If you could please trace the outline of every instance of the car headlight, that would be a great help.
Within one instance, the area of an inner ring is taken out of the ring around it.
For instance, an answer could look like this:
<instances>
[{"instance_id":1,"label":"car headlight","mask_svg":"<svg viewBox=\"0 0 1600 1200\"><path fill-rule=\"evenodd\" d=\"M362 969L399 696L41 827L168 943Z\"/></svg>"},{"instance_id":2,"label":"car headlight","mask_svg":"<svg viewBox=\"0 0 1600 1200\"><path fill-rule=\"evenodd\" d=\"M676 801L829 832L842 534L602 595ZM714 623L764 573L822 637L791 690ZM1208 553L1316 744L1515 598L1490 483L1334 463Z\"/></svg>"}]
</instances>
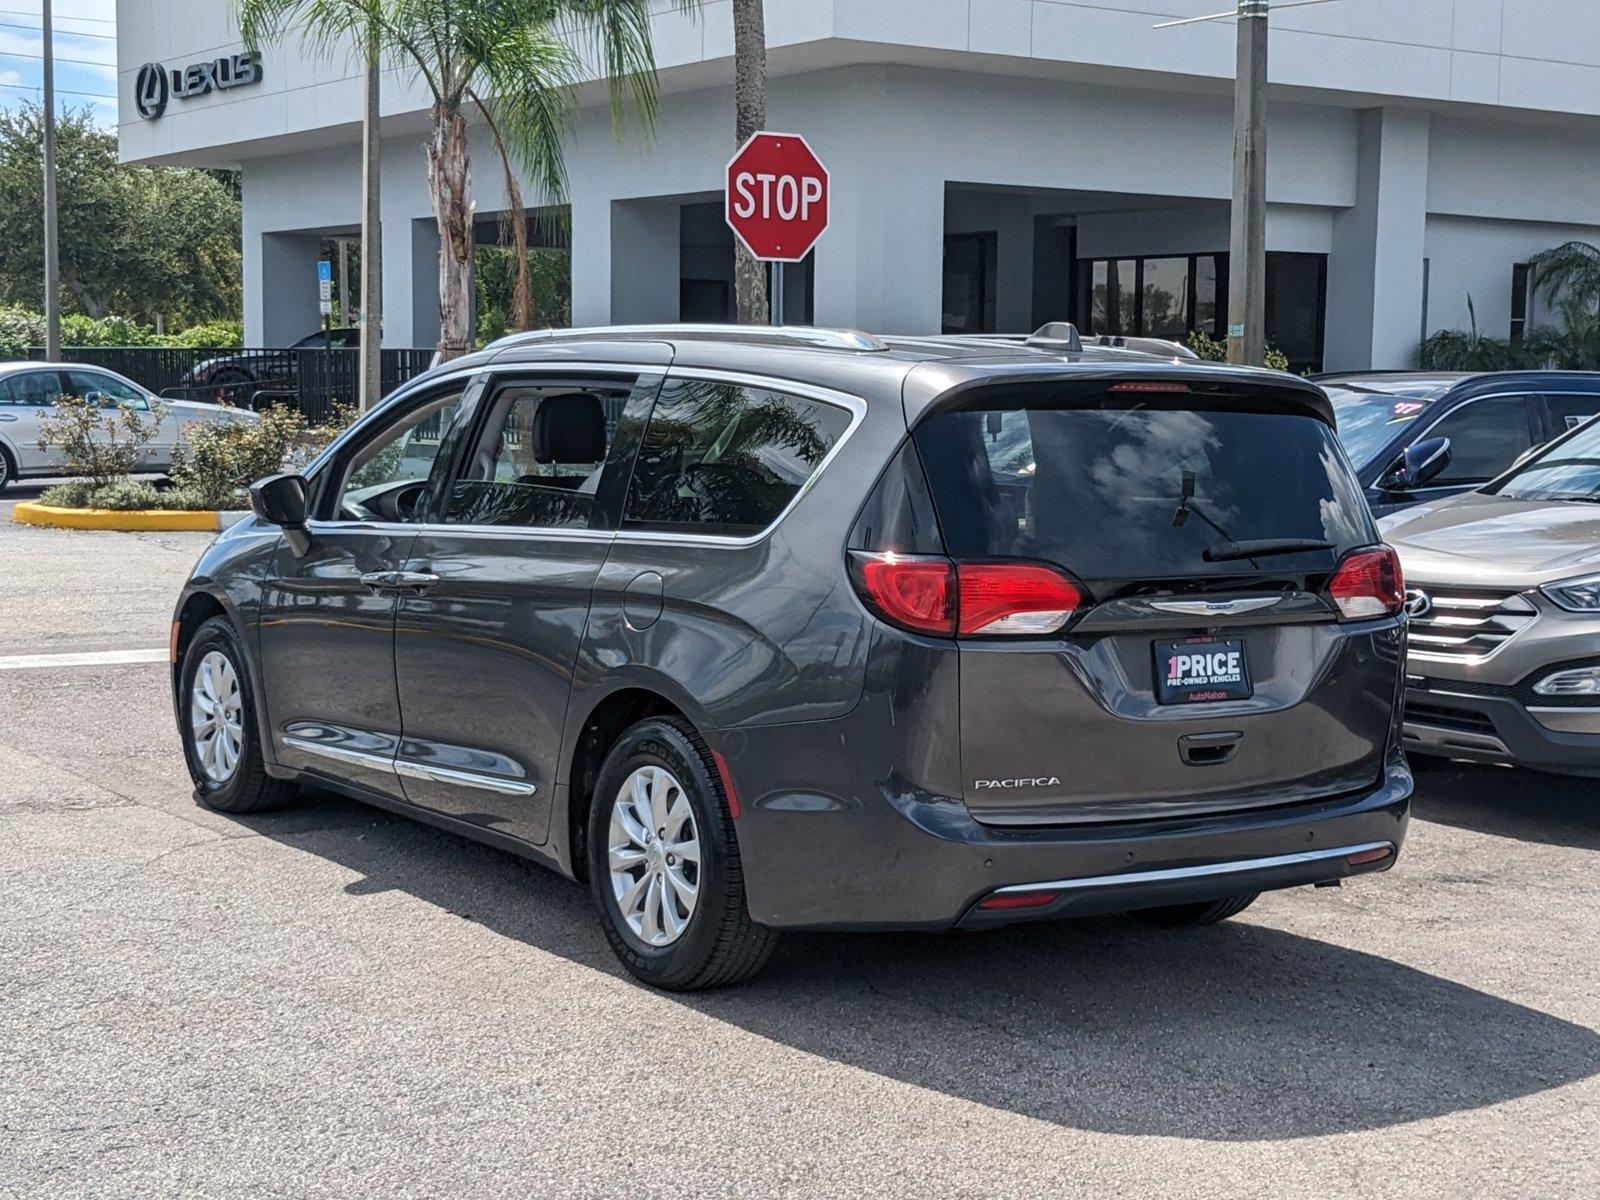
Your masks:
<instances>
[{"instance_id":1,"label":"car headlight","mask_svg":"<svg viewBox=\"0 0 1600 1200\"><path fill-rule=\"evenodd\" d=\"M1557 671L1545 677L1534 685L1533 691L1540 696L1579 696L1600 695L1600 665Z\"/></svg>"},{"instance_id":2,"label":"car headlight","mask_svg":"<svg viewBox=\"0 0 1600 1200\"><path fill-rule=\"evenodd\" d=\"M1600 612L1600 575L1542 585L1541 592L1560 608L1575 612Z\"/></svg>"}]
</instances>

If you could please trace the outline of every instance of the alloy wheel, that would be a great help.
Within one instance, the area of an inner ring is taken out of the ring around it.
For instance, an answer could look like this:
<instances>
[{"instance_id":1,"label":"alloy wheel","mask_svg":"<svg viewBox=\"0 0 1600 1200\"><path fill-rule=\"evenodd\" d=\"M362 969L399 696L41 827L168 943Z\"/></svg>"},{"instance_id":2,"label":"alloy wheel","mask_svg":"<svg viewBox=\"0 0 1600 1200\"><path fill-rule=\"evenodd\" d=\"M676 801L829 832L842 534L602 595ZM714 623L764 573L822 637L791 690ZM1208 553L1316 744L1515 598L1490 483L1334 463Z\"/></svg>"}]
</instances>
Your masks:
<instances>
[{"instance_id":1,"label":"alloy wheel","mask_svg":"<svg viewBox=\"0 0 1600 1200\"><path fill-rule=\"evenodd\" d=\"M238 674L230 659L222 651L212 650L205 654L198 665L191 687L190 722L190 741L195 759L208 779L217 785L226 784L235 774L242 754L244 729L241 709L242 699Z\"/></svg>"},{"instance_id":2,"label":"alloy wheel","mask_svg":"<svg viewBox=\"0 0 1600 1200\"><path fill-rule=\"evenodd\" d=\"M612 803L608 837L608 864L612 891L621 915L637 939L656 949L676 943L686 930L698 904L701 869L700 846L694 812L682 785L670 771L654 765L637 768L624 780Z\"/></svg>"}]
</instances>

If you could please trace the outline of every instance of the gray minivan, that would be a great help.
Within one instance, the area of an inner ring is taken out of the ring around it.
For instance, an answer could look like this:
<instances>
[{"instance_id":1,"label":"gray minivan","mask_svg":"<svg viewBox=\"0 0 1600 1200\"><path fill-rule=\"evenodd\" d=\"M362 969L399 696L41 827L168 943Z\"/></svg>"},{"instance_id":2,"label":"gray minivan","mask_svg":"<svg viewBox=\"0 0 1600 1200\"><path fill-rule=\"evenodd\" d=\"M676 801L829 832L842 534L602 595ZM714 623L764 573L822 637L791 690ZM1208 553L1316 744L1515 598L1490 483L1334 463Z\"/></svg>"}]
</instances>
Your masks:
<instances>
[{"instance_id":1,"label":"gray minivan","mask_svg":"<svg viewBox=\"0 0 1600 1200\"><path fill-rule=\"evenodd\" d=\"M660 987L691 990L745 979L764 963L779 929L955 928L1125 910L1166 925L1201 925L1234 915L1265 889L1327 883L1392 866L1404 836L1412 780L1399 749L1404 586L1337 443L1325 394L1289 376L1105 351L874 337L846 331L667 326L522 335L428 373L365 416L305 471L254 486L255 519L224 533L200 561L175 611L173 681L184 750L200 801L228 813L259 810L312 783L526 855L590 883L609 940L630 972Z\"/></svg>"}]
</instances>

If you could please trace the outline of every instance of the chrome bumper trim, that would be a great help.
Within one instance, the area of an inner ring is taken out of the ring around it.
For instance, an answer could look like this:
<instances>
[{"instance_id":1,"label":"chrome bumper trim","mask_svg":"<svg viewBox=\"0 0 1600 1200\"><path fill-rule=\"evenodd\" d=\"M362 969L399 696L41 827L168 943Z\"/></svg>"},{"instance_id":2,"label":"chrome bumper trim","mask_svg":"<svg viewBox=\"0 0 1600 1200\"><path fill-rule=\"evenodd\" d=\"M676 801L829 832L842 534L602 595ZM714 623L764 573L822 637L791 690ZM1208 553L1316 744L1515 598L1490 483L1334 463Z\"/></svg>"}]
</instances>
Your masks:
<instances>
[{"instance_id":1,"label":"chrome bumper trim","mask_svg":"<svg viewBox=\"0 0 1600 1200\"><path fill-rule=\"evenodd\" d=\"M1393 842L1381 841L1336 848L1308 851L1270 857L1182 867L1034 883L1011 885L997 889L993 894L1021 893L1048 890L1066 891L1130 885L1135 886L1273 869L1343 858L1381 848L1394 849Z\"/></svg>"}]
</instances>

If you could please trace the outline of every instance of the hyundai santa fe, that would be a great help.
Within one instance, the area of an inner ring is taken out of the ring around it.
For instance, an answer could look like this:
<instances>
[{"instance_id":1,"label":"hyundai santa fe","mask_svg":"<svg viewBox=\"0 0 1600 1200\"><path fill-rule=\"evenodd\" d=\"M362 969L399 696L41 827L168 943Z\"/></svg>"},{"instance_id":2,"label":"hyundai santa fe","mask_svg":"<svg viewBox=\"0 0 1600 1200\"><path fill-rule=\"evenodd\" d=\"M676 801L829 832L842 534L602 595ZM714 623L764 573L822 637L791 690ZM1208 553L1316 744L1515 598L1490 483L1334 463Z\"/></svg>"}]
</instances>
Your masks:
<instances>
[{"instance_id":1,"label":"hyundai santa fe","mask_svg":"<svg viewBox=\"0 0 1600 1200\"><path fill-rule=\"evenodd\" d=\"M625 969L654 986L686 990L739 981L759 970L781 929L945 929L1129 910L1169 927L1207 924L1236 914L1265 889L1329 883L1391 866L1404 839L1411 786L1397 716L1405 642L1402 581L1338 443L1326 395L1290 376L1092 349L879 338L847 331L670 327L520 335L419 378L363 417L300 476L277 475L253 487L254 519L223 534L198 563L174 613L173 680L185 754L201 803L231 813L267 808L304 782L423 819L586 879Z\"/></svg>"}]
</instances>

